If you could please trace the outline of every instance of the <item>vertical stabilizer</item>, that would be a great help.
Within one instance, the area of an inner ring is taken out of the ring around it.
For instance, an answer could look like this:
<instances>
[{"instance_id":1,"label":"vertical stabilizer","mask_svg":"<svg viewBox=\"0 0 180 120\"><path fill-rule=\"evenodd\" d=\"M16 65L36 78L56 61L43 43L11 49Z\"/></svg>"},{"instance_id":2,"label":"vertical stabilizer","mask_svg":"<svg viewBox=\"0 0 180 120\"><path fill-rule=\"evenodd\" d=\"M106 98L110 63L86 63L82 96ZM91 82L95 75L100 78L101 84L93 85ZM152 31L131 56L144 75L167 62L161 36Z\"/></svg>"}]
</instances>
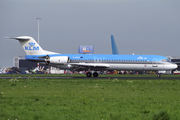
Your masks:
<instances>
[{"instance_id":1,"label":"vertical stabilizer","mask_svg":"<svg viewBox=\"0 0 180 120\"><path fill-rule=\"evenodd\" d=\"M119 54L117 49L115 41L113 35L111 35L111 42L112 50L112 54Z\"/></svg>"},{"instance_id":2,"label":"vertical stabilizer","mask_svg":"<svg viewBox=\"0 0 180 120\"><path fill-rule=\"evenodd\" d=\"M26 54L27 55L41 55L50 54L54 54L54 52L46 51L42 49L39 45L32 37L28 36L19 36L21 37L8 38L10 39L14 39L19 40L20 43Z\"/></svg>"}]
</instances>

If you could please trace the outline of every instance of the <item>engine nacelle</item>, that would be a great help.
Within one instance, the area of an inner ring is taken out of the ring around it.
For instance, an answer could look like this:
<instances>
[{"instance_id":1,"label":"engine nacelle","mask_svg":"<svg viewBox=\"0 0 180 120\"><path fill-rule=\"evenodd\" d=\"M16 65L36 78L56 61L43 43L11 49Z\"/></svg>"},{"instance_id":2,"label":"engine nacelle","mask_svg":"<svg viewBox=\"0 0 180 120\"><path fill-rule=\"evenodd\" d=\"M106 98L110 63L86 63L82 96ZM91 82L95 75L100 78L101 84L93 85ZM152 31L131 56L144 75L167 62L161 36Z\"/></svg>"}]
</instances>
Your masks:
<instances>
[{"instance_id":1,"label":"engine nacelle","mask_svg":"<svg viewBox=\"0 0 180 120\"><path fill-rule=\"evenodd\" d=\"M45 59L45 63L48 65L49 64L65 64L69 63L70 60L68 56L58 56L50 57L47 55Z\"/></svg>"}]
</instances>

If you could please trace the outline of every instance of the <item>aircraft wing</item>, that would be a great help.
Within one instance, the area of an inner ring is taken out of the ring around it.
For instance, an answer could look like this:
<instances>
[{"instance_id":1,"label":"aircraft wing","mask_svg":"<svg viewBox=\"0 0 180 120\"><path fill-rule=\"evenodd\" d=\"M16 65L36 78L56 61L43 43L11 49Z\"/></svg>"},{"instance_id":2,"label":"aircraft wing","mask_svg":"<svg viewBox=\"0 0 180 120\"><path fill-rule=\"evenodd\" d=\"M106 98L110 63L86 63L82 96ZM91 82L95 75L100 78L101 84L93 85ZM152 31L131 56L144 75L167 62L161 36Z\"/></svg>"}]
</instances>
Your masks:
<instances>
[{"instance_id":1,"label":"aircraft wing","mask_svg":"<svg viewBox=\"0 0 180 120\"><path fill-rule=\"evenodd\" d=\"M72 65L70 66L76 69L74 70L89 70L87 69L94 70L99 70L104 69L109 67L109 65L108 64L104 64L90 63L71 63L68 65Z\"/></svg>"}]
</instances>

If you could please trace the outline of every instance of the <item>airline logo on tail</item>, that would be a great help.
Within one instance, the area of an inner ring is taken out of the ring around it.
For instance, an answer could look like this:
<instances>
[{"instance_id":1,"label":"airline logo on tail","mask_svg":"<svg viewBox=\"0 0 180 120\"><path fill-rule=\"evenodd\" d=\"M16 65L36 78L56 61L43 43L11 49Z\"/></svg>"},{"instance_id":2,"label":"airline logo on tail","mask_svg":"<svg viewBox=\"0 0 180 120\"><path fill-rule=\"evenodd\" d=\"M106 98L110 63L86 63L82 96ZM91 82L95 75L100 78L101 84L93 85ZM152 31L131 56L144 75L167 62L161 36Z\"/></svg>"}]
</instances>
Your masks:
<instances>
[{"instance_id":1,"label":"airline logo on tail","mask_svg":"<svg viewBox=\"0 0 180 120\"><path fill-rule=\"evenodd\" d=\"M25 50L39 50L39 46L35 46L36 43L30 42L32 43L28 43L29 45L30 46L25 46Z\"/></svg>"}]
</instances>

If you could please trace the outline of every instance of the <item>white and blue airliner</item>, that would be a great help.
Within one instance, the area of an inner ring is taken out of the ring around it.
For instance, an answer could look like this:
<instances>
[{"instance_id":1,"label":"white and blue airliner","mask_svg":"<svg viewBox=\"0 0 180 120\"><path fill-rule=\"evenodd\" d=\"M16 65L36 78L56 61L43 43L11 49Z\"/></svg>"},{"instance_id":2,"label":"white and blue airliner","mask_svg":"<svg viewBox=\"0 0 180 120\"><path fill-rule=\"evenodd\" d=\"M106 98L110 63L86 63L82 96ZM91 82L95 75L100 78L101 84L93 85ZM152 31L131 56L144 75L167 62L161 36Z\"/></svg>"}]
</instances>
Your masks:
<instances>
[{"instance_id":1,"label":"white and blue airliner","mask_svg":"<svg viewBox=\"0 0 180 120\"><path fill-rule=\"evenodd\" d=\"M97 71L104 70L130 70L141 71L139 70L146 71L163 71L175 69L177 68L177 64L173 63L167 58L163 56L155 55L126 55L112 54L114 55L108 54L62 54L54 52L43 50L39 45L32 37L26 36L21 36L19 37L9 38L19 40L26 54L25 57L26 60L42 63L42 62L48 65L53 66L59 67L61 69L65 69L77 71L88 71L86 74L87 77L91 77L93 75L94 77L98 77L98 73ZM92 73L91 71L95 71L95 72ZM159 74L158 77L160 76Z\"/></svg>"}]
</instances>

